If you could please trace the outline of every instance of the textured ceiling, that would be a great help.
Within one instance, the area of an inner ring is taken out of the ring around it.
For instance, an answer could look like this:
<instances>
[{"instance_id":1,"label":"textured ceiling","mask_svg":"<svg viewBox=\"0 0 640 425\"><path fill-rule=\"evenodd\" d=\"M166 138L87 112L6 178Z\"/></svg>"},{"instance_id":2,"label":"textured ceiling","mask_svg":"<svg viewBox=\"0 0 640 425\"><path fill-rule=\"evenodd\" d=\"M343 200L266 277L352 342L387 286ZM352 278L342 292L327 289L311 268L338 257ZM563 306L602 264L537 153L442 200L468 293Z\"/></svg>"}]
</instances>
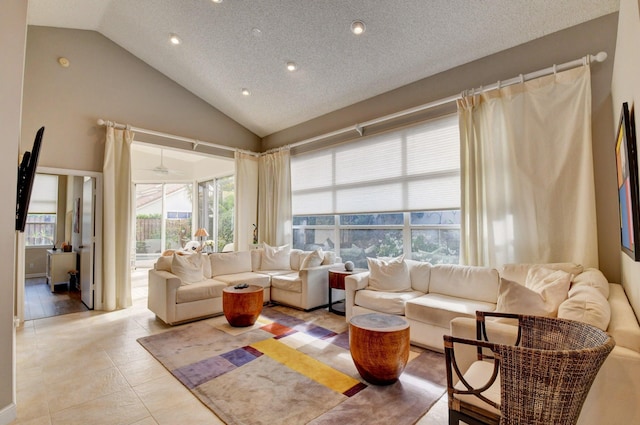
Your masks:
<instances>
[{"instance_id":1,"label":"textured ceiling","mask_svg":"<svg viewBox=\"0 0 640 425\"><path fill-rule=\"evenodd\" d=\"M220 4L208 0L29 0L29 24L47 26L96 30L261 137L451 68L618 10L619 0L226 0ZM366 22L366 32L355 37L349 30L351 22L357 19ZM170 33L179 34L182 45L172 46L168 40ZM285 69L286 61L295 61L300 68L292 73ZM251 96L241 96L242 87L251 90Z\"/></svg>"}]
</instances>

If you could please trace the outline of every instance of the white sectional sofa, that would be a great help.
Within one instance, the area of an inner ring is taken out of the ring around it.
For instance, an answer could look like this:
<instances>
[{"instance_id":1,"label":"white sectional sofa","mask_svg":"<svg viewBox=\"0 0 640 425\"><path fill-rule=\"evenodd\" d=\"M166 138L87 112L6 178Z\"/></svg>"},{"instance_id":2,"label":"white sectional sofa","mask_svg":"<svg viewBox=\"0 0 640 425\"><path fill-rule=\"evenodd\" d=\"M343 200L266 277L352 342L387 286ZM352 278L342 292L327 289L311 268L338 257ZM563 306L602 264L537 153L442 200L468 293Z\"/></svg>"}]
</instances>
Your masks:
<instances>
[{"instance_id":1,"label":"white sectional sofa","mask_svg":"<svg viewBox=\"0 0 640 425\"><path fill-rule=\"evenodd\" d=\"M541 265L521 264L506 265L498 269L450 265L432 265L405 260L411 286L400 290L396 287L388 291L376 281L370 286L373 270L345 278L346 294L346 318L370 312L380 312L404 315L409 323L412 343L443 352L443 334L470 339L476 339L475 310L493 311L497 310L528 314L542 314L586 322L605 330L615 339L616 345L598 374L584 405L578 424L583 425L640 423L640 325L621 285L609 282L598 269L583 270L582 266L569 263L545 264ZM516 327L508 323L494 322L489 325L489 339L493 342L511 343L515 341ZM456 360L463 373L477 358L473 348L456 347ZM535 288L532 277L537 273L548 281L557 277L562 283ZM532 298L532 288L538 290L537 298ZM535 313L541 308L547 312ZM556 269L557 274L547 274Z\"/></svg>"},{"instance_id":2,"label":"white sectional sofa","mask_svg":"<svg viewBox=\"0 0 640 425\"><path fill-rule=\"evenodd\" d=\"M264 290L264 303L276 302L307 310L328 304L328 268L337 267L335 254L333 252L290 250L286 247L273 248L267 246L263 249L225 253L174 255L160 257L148 274L149 282L148 308L163 322L172 325L222 314L222 291L225 287L242 283L262 286Z\"/></svg>"}]
</instances>

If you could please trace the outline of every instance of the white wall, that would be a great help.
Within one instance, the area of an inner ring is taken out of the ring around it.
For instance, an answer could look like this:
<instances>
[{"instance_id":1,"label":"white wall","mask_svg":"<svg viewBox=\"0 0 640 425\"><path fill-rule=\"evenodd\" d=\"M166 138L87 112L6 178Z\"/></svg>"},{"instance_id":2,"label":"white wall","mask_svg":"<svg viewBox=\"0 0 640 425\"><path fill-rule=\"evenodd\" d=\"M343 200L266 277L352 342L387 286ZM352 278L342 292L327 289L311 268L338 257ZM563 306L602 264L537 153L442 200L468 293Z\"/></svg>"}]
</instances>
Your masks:
<instances>
[{"instance_id":1,"label":"white wall","mask_svg":"<svg viewBox=\"0 0 640 425\"><path fill-rule=\"evenodd\" d=\"M638 47L640 40L640 5L638 0L620 0L620 6L616 55L612 80L613 113L616 118L612 132L612 136L617 132L617 120L620 115L621 106L623 102L628 102L630 109L635 109L635 122L636 130L640 129L639 113L640 101L640 51ZM622 267L622 283L638 318L640 321L640 262L635 262L628 256L624 252L620 251ZM611 190L615 191L616 185L612 184ZM614 148L612 137L611 151Z\"/></svg>"},{"instance_id":2,"label":"white wall","mask_svg":"<svg viewBox=\"0 0 640 425\"><path fill-rule=\"evenodd\" d=\"M18 149L20 137L22 90L27 21L27 2L23 0L5 0L2 4L2 13L0 13L0 52L2 52L2 66L0 66L0 137L1 154L0 159L0 171L3 183L0 187L0 198L5 200L5 208L0 209L0 257L3 261L0 270L0 342L0 424L9 424L15 417L15 332L13 324L14 310L15 266L16 237L15 226L15 214L16 184L17 180L16 173L18 161Z\"/></svg>"}]
</instances>

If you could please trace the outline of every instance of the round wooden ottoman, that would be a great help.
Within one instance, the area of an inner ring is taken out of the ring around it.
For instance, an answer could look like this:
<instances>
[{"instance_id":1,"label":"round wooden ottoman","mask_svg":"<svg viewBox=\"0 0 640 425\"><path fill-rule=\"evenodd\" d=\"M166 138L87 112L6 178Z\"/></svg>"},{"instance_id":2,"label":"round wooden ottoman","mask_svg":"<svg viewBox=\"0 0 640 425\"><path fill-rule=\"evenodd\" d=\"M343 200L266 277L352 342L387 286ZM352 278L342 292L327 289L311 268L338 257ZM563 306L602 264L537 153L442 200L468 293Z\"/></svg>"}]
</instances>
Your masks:
<instances>
[{"instance_id":1,"label":"round wooden ottoman","mask_svg":"<svg viewBox=\"0 0 640 425\"><path fill-rule=\"evenodd\" d=\"M226 318L230 325L236 327L244 327L253 325L257 319L262 310L263 304L263 293L264 289L260 286L254 285L243 287L237 285L227 287L223 289L223 311Z\"/></svg>"},{"instance_id":2,"label":"round wooden ottoman","mask_svg":"<svg viewBox=\"0 0 640 425\"><path fill-rule=\"evenodd\" d=\"M378 385L387 385L396 382L408 362L410 343L409 324L405 319L399 316L374 313L351 317L349 325L349 335L350 351L356 367L361 376L368 382Z\"/></svg>"}]
</instances>

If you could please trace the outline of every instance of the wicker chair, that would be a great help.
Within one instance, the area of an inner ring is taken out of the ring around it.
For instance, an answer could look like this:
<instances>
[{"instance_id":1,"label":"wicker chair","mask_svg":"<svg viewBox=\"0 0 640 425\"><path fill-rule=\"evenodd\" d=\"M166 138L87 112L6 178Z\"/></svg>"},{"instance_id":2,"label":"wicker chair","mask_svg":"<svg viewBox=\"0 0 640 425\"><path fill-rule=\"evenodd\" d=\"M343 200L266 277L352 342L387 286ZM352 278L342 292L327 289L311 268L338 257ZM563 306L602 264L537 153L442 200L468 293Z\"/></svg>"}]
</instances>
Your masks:
<instances>
[{"instance_id":1,"label":"wicker chair","mask_svg":"<svg viewBox=\"0 0 640 425\"><path fill-rule=\"evenodd\" d=\"M562 319L501 313L477 312L476 317L477 341L444 335L449 413L449 425L458 424L461 420L470 425L485 424L500 424L555 425L576 423L585 399L599 369L616 343L606 332L584 323ZM508 318L518 322L518 335L514 345L498 344L488 342L485 317ZM478 358L463 375L456 362L454 346L461 349L457 344L475 346Z\"/></svg>"}]
</instances>

